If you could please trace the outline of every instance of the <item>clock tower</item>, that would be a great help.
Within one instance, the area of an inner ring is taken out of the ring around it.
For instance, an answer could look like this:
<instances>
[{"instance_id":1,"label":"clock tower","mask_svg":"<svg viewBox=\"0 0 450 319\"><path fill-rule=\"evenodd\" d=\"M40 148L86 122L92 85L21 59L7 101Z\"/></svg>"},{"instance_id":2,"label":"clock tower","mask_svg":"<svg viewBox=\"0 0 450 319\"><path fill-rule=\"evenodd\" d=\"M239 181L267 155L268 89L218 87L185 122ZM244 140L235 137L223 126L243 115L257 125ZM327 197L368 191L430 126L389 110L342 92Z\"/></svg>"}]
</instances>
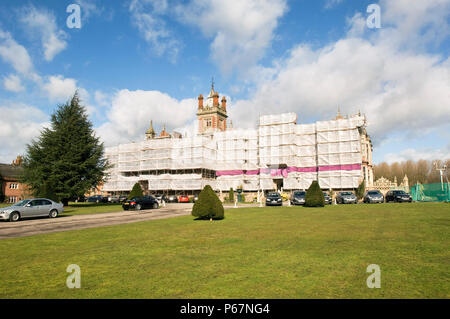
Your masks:
<instances>
[{"instance_id":1,"label":"clock tower","mask_svg":"<svg viewBox=\"0 0 450 319\"><path fill-rule=\"evenodd\" d=\"M214 89L214 82L212 82L211 89L209 94L205 102L202 94L199 95L198 100L198 111L197 113L199 134L211 134L215 132L221 131L225 131L227 128L227 120L226 99L224 95L219 104L219 94Z\"/></svg>"}]
</instances>

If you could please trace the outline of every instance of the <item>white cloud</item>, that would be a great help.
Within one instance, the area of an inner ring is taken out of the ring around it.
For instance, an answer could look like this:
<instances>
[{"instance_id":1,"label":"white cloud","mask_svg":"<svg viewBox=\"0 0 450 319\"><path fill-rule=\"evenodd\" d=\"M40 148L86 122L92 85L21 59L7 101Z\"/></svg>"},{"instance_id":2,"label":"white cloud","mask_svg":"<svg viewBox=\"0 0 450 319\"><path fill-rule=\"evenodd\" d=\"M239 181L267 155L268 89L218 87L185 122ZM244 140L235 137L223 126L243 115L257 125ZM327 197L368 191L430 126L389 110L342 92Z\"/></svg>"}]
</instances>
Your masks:
<instances>
[{"instance_id":1,"label":"white cloud","mask_svg":"<svg viewBox=\"0 0 450 319\"><path fill-rule=\"evenodd\" d=\"M446 145L448 146L439 149L425 148L415 149L411 148L405 149L395 153L389 153L384 156L384 161L389 162L387 163L401 162L409 160L413 160L415 161L419 159L430 160L444 160L450 159L450 144Z\"/></svg>"},{"instance_id":2,"label":"white cloud","mask_svg":"<svg viewBox=\"0 0 450 319\"><path fill-rule=\"evenodd\" d=\"M55 76L50 76L47 82L43 84L42 88L46 93L50 100L55 101L64 102L68 100L74 94L77 89L77 80L70 78L65 78L59 74Z\"/></svg>"},{"instance_id":3,"label":"white cloud","mask_svg":"<svg viewBox=\"0 0 450 319\"><path fill-rule=\"evenodd\" d=\"M131 14L132 23L136 26L144 39L151 44L153 50L159 57L166 53L172 62L175 62L179 53L181 44L174 36L167 26L162 16L167 14L168 7L167 0L132 0L129 7Z\"/></svg>"},{"instance_id":4,"label":"white cloud","mask_svg":"<svg viewBox=\"0 0 450 319\"><path fill-rule=\"evenodd\" d=\"M55 16L50 12L43 9L40 10L31 5L30 7L24 8L19 20L33 34L37 34L40 36L44 52L44 57L46 61L52 61L55 56L67 47L67 42L64 40L67 38L67 34L62 30L57 27Z\"/></svg>"},{"instance_id":5,"label":"white cloud","mask_svg":"<svg viewBox=\"0 0 450 319\"><path fill-rule=\"evenodd\" d=\"M205 36L213 39L210 47L212 59L217 63L223 72L229 73L235 70L245 70L254 65L263 57L273 38L273 34L279 19L287 10L286 0L251 0L231 1L213 0L209 1L199 0L194 0L188 4L176 6L176 11L181 20L199 28Z\"/></svg>"},{"instance_id":6,"label":"white cloud","mask_svg":"<svg viewBox=\"0 0 450 319\"><path fill-rule=\"evenodd\" d=\"M449 107L450 103L450 59L415 50L417 43L412 44L412 48L391 43L387 29L382 37L375 32L371 37L363 38L359 32L349 32L348 36L334 43L315 49L305 44L301 44L292 49L288 57L275 63L271 71L261 68L261 77L254 75L257 86L250 99L237 101L229 110L232 120L239 126L255 126L255 115L260 114L296 111L299 115L299 122L307 122L316 119L330 119L334 117L339 105L344 113L355 113L359 110L367 114L369 125L369 132L377 143L393 132L417 134L431 127L441 127L450 121ZM429 10L421 6L407 7L405 15L414 16L417 24L414 30L434 34L426 30L437 26L428 23L434 10ZM352 20L358 27L351 23L350 30L354 31L361 27L361 16L356 15ZM405 28L399 21L399 26L389 29L394 33ZM401 12L397 12L400 21L410 22ZM416 37L418 41L428 42L429 38ZM390 19L394 20L394 13L389 13Z\"/></svg>"},{"instance_id":7,"label":"white cloud","mask_svg":"<svg viewBox=\"0 0 450 319\"><path fill-rule=\"evenodd\" d=\"M141 140L145 137L144 135L152 119L155 126L165 124L167 130L171 131L175 127L179 128L191 122L195 119L196 100L192 99L188 99L178 100L158 91L145 91L139 90L135 91L121 90L114 95L112 102L112 107L107 111L109 121L99 127L97 131L107 145L116 145L122 142L136 141Z\"/></svg>"},{"instance_id":8,"label":"white cloud","mask_svg":"<svg viewBox=\"0 0 450 319\"><path fill-rule=\"evenodd\" d=\"M39 80L40 77L35 73L32 61L30 56L25 48L14 40L9 32L5 32L0 29L0 56L3 61L11 65L17 72L34 80Z\"/></svg>"},{"instance_id":9,"label":"white cloud","mask_svg":"<svg viewBox=\"0 0 450 319\"><path fill-rule=\"evenodd\" d=\"M4 77L3 80L4 88L7 90L14 92L19 92L24 90L24 88L21 83L21 79L16 75L15 74L11 74L7 77Z\"/></svg>"},{"instance_id":10,"label":"white cloud","mask_svg":"<svg viewBox=\"0 0 450 319\"><path fill-rule=\"evenodd\" d=\"M94 94L94 98L97 105L102 107L106 107L111 105L111 100L110 95L106 94L99 90L96 90Z\"/></svg>"},{"instance_id":11,"label":"white cloud","mask_svg":"<svg viewBox=\"0 0 450 319\"><path fill-rule=\"evenodd\" d=\"M341 3L342 3L343 0L326 0L325 3L325 7L326 9L330 9L336 6Z\"/></svg>"},{"instance_id":12,"label":"white cloud","mask_svg":"<svg viewBox=\"0 0 450 319\"><path fill-rule=\"evenodd\" d=\"M48 126L49 117L37 108L21 104L12 106L10 105L0 105L0 114L3 114L7 116L0 117L0 139L2 142L2 151L0 154L0 162L5 163L9 163L19 155L24 154L26 148L26 144L31 143L32 139L38 136L43 127Z\"/></svg>"}]
</instances>

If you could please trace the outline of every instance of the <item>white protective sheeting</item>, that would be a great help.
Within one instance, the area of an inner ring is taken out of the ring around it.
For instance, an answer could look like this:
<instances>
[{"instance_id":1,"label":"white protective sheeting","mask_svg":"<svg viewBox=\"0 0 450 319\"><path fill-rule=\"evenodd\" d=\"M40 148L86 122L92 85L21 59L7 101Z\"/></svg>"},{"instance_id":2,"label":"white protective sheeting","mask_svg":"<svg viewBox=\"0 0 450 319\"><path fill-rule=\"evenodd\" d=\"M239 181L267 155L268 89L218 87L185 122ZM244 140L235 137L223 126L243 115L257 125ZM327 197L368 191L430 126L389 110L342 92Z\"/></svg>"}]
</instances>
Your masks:
<instances>
[{"instance_id":1,"label":"white protective sheeting","mask_svg":"<svg viewBox=\"0 0 450 319\"><path fill-rule=\"evenodd\" d=\"M113 167L108 171L109 177L104 186L104 190L130 190L137 180L148 180L150 189L198 190L207 184L214 184L214 189L219 189L224 191L241 186L250 191L261 189L270 190L275 188L273 177L264 175L221 175L215 180L209 180L200 176L178 175L141 176L130 178L123 178L124 174L168 169L173 170L203 168L218 171L256 170L262 168L293 167L283 183L285 189L307 189L312 181L318 179L322 188L355 188L361 180L361 170L341 171L340 165L362 164L361 139L359 127L365 125L365 117L355 116L344 119L317 122L312 124L296 124L297 116L294 112L261 116L258 129L235 129L223 132L216 132L212 137L199 135L192 137L148 140L137 143L123 144L105 149L105 155ZM315 168L324 166L335 171L305 172L296 172L296 168Z\"/></svg>"}]
</instances>

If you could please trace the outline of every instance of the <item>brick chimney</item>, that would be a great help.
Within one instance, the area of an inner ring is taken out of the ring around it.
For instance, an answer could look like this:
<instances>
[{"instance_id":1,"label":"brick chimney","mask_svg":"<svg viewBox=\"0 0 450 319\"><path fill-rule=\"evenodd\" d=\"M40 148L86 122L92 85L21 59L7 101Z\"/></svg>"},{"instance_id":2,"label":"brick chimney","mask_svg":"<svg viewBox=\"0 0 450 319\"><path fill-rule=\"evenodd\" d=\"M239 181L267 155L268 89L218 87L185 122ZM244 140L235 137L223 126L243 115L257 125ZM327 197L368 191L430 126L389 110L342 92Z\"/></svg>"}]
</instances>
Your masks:
<instances>
[{"instance_id":1,"label":"brick chimney","mask_svg":"<svg viewBox=\"0 0 450 319\"><path fill-rule=\"evenodd\" d=\"M226 99L224 95L221 100L221 106L224 111L226 111Z\"/></svg>"},{"instance_id":2,"label":"brick chimney","mask_svg":"<svg viewBox=\"0 0 450 319\"><path fill-rule=\"evenodd\" d=\"M198 110L204 109L203 108L203 96L201 93L198 98Z\"/></svg>"},{"instance_id":3,"label":"brick chimney","mask_svg":"<svg viewBox=\"0 0 450 319\"><path fill-rule=\"evenodd\" d=\"M213 105L214 107L218 107L219 105L219 96L218 92L215 92L213 96Z\"/></svg>"}]
</instances>

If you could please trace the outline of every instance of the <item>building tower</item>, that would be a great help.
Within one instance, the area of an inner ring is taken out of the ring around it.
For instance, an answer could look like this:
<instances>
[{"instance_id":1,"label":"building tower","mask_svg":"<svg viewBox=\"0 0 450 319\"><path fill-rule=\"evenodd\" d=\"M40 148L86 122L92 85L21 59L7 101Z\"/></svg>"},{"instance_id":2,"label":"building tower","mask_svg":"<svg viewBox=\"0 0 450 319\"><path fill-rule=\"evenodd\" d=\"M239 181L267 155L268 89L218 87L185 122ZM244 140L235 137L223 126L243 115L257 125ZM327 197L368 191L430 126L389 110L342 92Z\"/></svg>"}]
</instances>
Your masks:
<instances>
[{"instance_id":1,"label":"building tower","mask_svg":"<svg viewBox=\"0 0 450 319\"><path fill-rule=\"evenodd\" d=\"M151 120L150 127L146 132L145 134L146 136L146 140L154 139L156 135L155 131L154 131L152 122Z\"/></svg>"},{"instance_id":2,"label":"building tower","mask_svg":"<svg viewBox=\"0 0 450 319\"><path fill-rule=\"evenodd\" d=\"M199 134L211 134L218 131L225 131L227 128L227 120L226 99L224 95L219 103L219 94L214 89L214 83L212 81L211 90L207 98L205 104L202 94L199 95L198 100L198 110L197 114L198 120Z\"/></svg>"}]
</instances>

